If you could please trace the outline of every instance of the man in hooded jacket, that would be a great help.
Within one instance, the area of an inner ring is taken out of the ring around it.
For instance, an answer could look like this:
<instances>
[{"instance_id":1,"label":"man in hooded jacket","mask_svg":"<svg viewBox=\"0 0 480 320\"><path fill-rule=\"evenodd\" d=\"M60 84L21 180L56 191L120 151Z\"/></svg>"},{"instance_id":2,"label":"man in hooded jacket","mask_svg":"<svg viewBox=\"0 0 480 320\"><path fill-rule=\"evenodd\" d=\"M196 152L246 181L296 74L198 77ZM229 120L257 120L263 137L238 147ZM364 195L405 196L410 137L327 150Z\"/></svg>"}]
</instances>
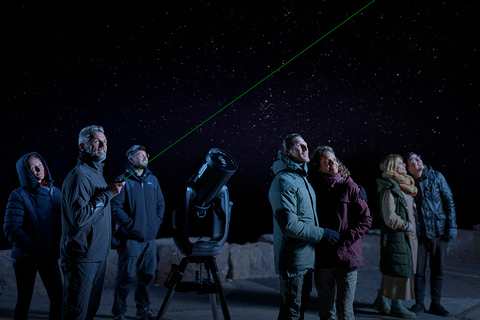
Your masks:
<instances>
[{"instance_id":1,"label":"man in hooded jacket","mask_svg":"<svg viewBox=\"0 0 480 320\"><path fill-rule=\"evenodd\" d=\"M153 175L147 166L148 162L148 156L143 145L134 145L126 153L128 161L125 166L126 171L117 178L125 180L126 184L118 196L112 200L112 216L116 223L114 236L114 240L118 245L118 267L112 312L115 320L124 320L127 309L127 297L135 282L136 274L139 280L136 284L135 299L137 310L136 319L156 319L149 307L151 303L149 296L150 286L155 274L157 265L156 252L156 237L163 219L165 208L164 198L157 177Z\"/></svg>"},{"instance_id":2,"label":"man in hooded jacket","mask_svg":"<svg viewBox=\"0 0 480 320\"><path fill-rule=\"evenodd\" d=\"M316 200L314 191L307 178L307 162L309 161L307 144L299 134L290 134L284 139L282 147L283 151L279 151L277 159L273 164L272 169L274 176L269 192L269 199L272 207L274 228L274 255L276 272L280 278L281 304L278 319L303 319L309 300L312 287L312 274L315 262L315 246L324 238L330 243L335 243L340 235L335 231L319 227L316 209Z\"/></svg>"},{"instance_id":3,"label":"man in hooded jacket","mask_svg":"<svg viewBox=\"0 0 480 320\"><path fill-rule=\"evenodd\" d=\"M4 230L7 237L12 246L11 257L13 264L16 280L18 296L13 319L27 319L35 283L36 273L40 275L50 300L49 319L61 319L62 281L58 263L61 228L61 197L60 190L52 184L50 172L44 159L37 152L31 152L21 157L17 162L16 166L21 186L13 191L8 200L4 223Z\"/></svg>"}]
</instances>

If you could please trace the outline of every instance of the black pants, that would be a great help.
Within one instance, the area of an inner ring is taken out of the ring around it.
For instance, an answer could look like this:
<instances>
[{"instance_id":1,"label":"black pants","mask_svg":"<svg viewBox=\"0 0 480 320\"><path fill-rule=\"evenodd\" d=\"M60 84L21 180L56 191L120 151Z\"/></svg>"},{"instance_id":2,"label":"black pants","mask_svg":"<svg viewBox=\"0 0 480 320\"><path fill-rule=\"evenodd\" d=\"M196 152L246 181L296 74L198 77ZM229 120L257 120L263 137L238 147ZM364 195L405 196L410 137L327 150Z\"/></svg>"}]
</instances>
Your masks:
<instances>
[{"instance_id":1,"label":"black pants","mask_svg":"<svg viewBox=\"0 0 480 320\"><path fill-rule=\"evenodd\" d=\"M37 271L41 278L48 295L50 302L49 319L52 320L61 318L62 301L63 296L62 291L62 280L59 266L57 260L47 260L45 261L34 265L18 263L13 264L16 279L17 291L18 295L14 315L14 320L19 320L28 319L28 314L30 305L32 298Z\"/></svg>"},{"instance_id":2,"label":"black pants","mask_svg":"<svg viewBox=\"0 0 480 320\"><path fill-rule=\"evenodd\" d=\"M430 239L419 239L417 273L415 276L415 294L416 302L423 304L424 302L426 281L425 276L425 272L428 259L431 274L430 277L430 293L432 302L436 303L440 302L443 283L443 274L444 262L448 245L448 241L442 237L437 237Z\"/></svg>"},{"instance_id":3,"label":"black pants","mask_svg":"<svg viewBox=\"0 0 480 320\"><path fill-rule=\"evenodd\" d=\"M104 282L106 267L106 261L101 262L88 262L84 263L70 262L62 265L62 269L64 276L64 293L62 315L62 320L76 320L93 319L100 305L100 301Z\"/></svg>"},{"instance_id":4,"label":"black pants","mask_svg":"<svg viewBox=\"0 0 480 320\"><path fill-rule=\"evenodd\" d=\"M155 240L151 240L140 242L133 240L127 240L126 244L124 247L117 250L119 255L117 276L116 280L114 296L114 301L112 309L112 314L116 315L123 314L127 311L127 298L136 280L135 300L137 309L141 309L147 308L151 305L149 294L150 290L150 286L154 277L157 266L156 253L156 244Z\"/></svg>"}]
</instances>

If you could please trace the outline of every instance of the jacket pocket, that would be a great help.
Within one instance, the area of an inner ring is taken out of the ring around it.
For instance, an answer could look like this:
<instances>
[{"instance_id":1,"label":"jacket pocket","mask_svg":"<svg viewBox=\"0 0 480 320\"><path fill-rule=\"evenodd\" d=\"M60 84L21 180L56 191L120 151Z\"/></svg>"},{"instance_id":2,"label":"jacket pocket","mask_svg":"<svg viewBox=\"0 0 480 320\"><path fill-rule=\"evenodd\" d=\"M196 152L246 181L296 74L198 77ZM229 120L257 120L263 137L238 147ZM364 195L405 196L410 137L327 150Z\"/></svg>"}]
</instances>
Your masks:
<instances>
[{"instance_id":1,"label":"jacket pocket","mask_svg":"<svg viewBox=\"0 0 480 320\"><path fill-rule=\"evenodd\" d=\"M80 258L86 256L90 248L93 236L93 227L90 225L85 227L75 228L71 228L66 237L62 245L62 251L63 255L72 258Z\"/></svg>"}]
</instances>

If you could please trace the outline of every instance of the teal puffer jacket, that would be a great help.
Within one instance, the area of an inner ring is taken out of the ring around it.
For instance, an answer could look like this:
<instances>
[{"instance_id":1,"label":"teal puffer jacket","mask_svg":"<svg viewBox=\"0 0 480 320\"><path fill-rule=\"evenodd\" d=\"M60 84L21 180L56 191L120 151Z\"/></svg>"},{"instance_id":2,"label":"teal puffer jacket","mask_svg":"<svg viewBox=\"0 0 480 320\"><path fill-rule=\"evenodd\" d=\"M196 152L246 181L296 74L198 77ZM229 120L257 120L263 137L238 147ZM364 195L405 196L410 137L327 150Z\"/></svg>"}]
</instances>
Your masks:
<instances>
[{"instance_id":1,"label":"teal puffer jacket","mask_svg":"<svg viewBox=\"0 0 480 320\"><path fill-rule=\"evenodd\" d=\"M279 151L277 160L273 164L272 169L275 176L269 191L269 199L273 210L274 236L274 253L276 273L286 277L294 276L301 271L314 268L315 260L315 245L322 239L324 231L319 227L316 209L316 200L314 191L307 179L307 167L305 163L301 164L295 163L288 158L283 152Z\"/></svg>"}]
</instances>

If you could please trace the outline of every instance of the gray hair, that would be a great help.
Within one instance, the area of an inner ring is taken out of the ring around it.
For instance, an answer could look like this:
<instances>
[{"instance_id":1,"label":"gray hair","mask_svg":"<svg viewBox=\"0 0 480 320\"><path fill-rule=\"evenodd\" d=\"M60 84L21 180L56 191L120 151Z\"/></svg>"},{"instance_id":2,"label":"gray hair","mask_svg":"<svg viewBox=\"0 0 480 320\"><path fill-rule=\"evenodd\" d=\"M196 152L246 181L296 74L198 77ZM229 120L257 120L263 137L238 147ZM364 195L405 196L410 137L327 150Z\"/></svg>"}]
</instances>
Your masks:
<instances>
[{"instance_id":1,"label":"gray hair","mask_svg":"<svg viewBox=\"0 0 480 320\"><path fill-rule=\"evenodd\" d=\"M84 128L80 131L79 136L78 143L79 145L83 143L84 144L88 143L92 135L98 132L104 133L104 130L102 126L92 125Z\"/></svg>"}]
</instances>

